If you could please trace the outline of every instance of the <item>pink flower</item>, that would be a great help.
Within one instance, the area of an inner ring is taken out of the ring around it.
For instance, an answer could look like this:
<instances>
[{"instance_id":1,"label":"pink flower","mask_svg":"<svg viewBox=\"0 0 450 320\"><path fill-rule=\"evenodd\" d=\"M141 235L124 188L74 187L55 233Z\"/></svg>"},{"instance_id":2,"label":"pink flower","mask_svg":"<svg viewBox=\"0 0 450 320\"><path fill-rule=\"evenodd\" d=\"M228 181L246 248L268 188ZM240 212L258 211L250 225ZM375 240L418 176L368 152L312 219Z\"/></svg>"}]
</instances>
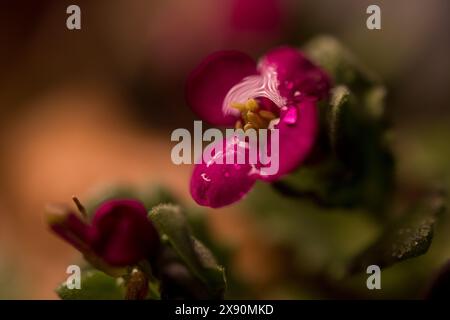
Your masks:
<instances>
[{"instance_id":1,"label":"pink flower","mask_svg":"<svg viewBox=\"0 0 450 320\"><path fill-rule=\"evenodd\" d=\"M109 200L100 205L96 211L90 224L85 223L78 215L72 212L68 212L60 216L55 216L50 219L50 226L54 232L87 256L95 255L107 264L111 266L118 267L133 265L144 259L152 257L155 253L159 246L159 237L155 228L147 216L147 210L139 201L133 200Z\"/></svg>"},{"instance_id":2,"label":"pink flower","mask_svg":"<svg viewBox=\"0 0 450 320\"><path fill-rule=\"evenodd\" d=\"M235 51L222 51L214 53L204 59L190 75L187 82L187 102L194 112L203 120L213 125L242 127L248 129L274 128L279 129L279 169L277 174L266 176L260 174L249 164L221 164L209 161L205 161L195 166L190 183L190 191L193 198L198 204L215 208L225 206L241 199L252 187L256 180L273 181L297 168L309 154L314 144L318 127L318 114L316 106L317 101L327 96L330 86L329 76L311 62L299 50L289 47L280 47L270 51L260 59L258 64L250 57L243 53ZM224 140L224 152L215 155L215 159L231 154L235 155L241 152L248 152L229 140Z\"/></svg>"}]
</instances>

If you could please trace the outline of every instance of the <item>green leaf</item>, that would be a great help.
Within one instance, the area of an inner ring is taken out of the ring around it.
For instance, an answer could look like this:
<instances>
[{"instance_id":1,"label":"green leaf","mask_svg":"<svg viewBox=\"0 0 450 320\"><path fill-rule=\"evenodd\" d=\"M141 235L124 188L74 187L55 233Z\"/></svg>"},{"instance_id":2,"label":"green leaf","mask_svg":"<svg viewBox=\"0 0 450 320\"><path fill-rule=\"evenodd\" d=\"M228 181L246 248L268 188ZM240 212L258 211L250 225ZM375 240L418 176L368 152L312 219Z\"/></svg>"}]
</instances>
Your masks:
<instances>
[{"instance_id":1,"label":"green leaf","mask_svg":"<svg viewBox=\"0 0 450 320\"><path fill-rule=\"evenodd\" d=\"M339 41L332 37L328 36L319 36L307 43L304 49L308 57L330 74L335 84L344 84L350 87L352 90L359 91L359 88L363 89L371 86L378 82L377 76L375 75L360 62L356 58L353 54L342 45Z\"/></svg>"},{"instance_id":2,"label":"green leaf","mask_svg":"<svg viewBox=\"0 0 450 320\"><path fill-rule=\"evenodd\" d=\"M332 89L328 115L328 128L330 145L341 170L340 174L334 174L333 179L338 178L342 183L338 182L333 189L339 190L347 186L353 189L352 193L356 197L358 202L368 207L373 212L383 212L390 199L393 183L394 161L390 147L386 139L386 125L384 117L384 103L385 89L381 86L374 86L364 91L358 96L346 86L340 85Z\"/></svg>"},{"instance_id":3,"label":"green leaf","mask_svg":"<svg viewBox=\"0 0 450 320\"><path fill-rule=\"evenodd\" d=\"M66 300L120 300L124 299L125 289L118 279L107 275L103 272L92 269L86 271L82 271L81 280L81 289L68 289L65 283L61 284L56 290L56 292L61 299Z\"/></svg>"},{"instance_id":4,"label":"green leaf","mask_svg":"<svg viewBox=\"0 0 450 320\"><path fill-rule=\"evenodd\" d=\"M340 134L342 123L342 115L343 117L345 107L347 106L350 98L350 91L346 86L342 85L336 87L332 89L330 101L330 107L328 112L329 130L329 136L331 145L335 150L338 138L342 134Z\"/></svg>"},{"instance_id":5,"label":"green leaf","mask_svg":"<svg viewBox=\"0 0 450 320\"><path fill-rule=\"evenodd\" d=\"M328 107L321 108L322 131L329 134L326 142L322 136L323 144L329 143L329 151L327 146L323 147L324 153L329 152L328 157L335 160L335 168L325 174L321 171L320 176L324 178L325 186L321 193L325 196L325 203L349 206L361 205L365 206L372 212L383 213L388 205L393 186L394 166L394 160L388 141L387 121L385 113L384 100L387 91L380 83L379 78L369 70L347 49L337 40L328 36L321 36L311 40L304 48L306 55L325 70L332 77L335 87L332 89ZM332 200L326 200L331 196Z\"/></svg>"},{"instance_id":6,"label":"green leaf","mask_svg":"<svg viewBox=\"0 0 450 320\"><path fill-rule=\"evenodd\" d=\"M207 248L192 236L186 217L179 206L164 204L156 207L151 210L149 217L154 223L163 239L166 238L193 275L203 282L208 288L212 297L217 298L222 297L225 289L225 275L223 267L219 266L212 254Z\"/></svg>"},{"instance_id":7,"label":"green leaf","mask_svg":"<svg viewBox=\"0 0 450 320\"><path fill-rule=\"evenodd\" d=\"M332 159L318 164L302 167L281 180L272 183L272 186L279 192L285 196L300 199L310 199L315 203L323 207L345 207L349 208L360 204L361 190L356 184L345 175L345 171L342 166L338 161Z\"/></svg>"},{"instance_id":8,"label":"green leaf","mask_svg":"<svg viewBox=\"0 0 450 320\"><path fill-rule=\"evenodd\" d=\"M398 262L425 254L428 250L432 241L434 227L438 217L445 210L443 194L436 194L421 200L408 210L406 214L400 220L393 223L388 227L385 230L373 244L355 258L350 265L349 272L354 273L363 271L370 265L376 264L381 268L387 267Z\"/></svg>"},{"instance_id":9,"label":"green leaf","mask_svg":"<svg viewBox=\"0 0 450 320\"><path fill-rule=\"evenodd\" d=\"M378 85L380 86L375 86L369 89L365 94L365 108L366 112L372 120L376 121L378 120L382 120L385 114L385 103L384 103L386 95L386 90L384 86Z\"/></svg>"},{"instance_id":10,"label":"green leaf","mask_svg":"<svg viewBox=\"0 0 450 320\"><path fill-rule=\"evenodd\" d=\"M339 206L348 207L365 206L371 211L380 215L384 212L392 194L394 161L389 146L386 142L385 124L382 120L385 92L383 86L375 86L363 92L359 97L345 85L338 85L332 89L328 106L321 110L324 122L322 131L328 133L322 138L322 151L327 160L300 167L297 171L272 185L284 194L299 198L309 198L324 206Z\"/></svg>"},{"instance_id":11,"label":"green leaf","mask_svg":"<svg viewBox=\"0 0 450 320\"><path fill-rule=\"evenodd\" d=\"M306 166L302 166L295 172L289 175L280 181L272 185L284 194L289 193L294 197L301 198L309 198L323 206L332 206L353 207L363 204L366 190L363 186L366 182L368 173L366 169L367 162L374 160L366 157L366 150L373 147L373 141L362 141L371 137L362 137L361 132L368 130L363 114L363 107L355 96L346 85L338 85L332 89L328 106L322 111L326 120L323 131L327 133L327 141L323 141L323 145L329 145L328 149L324 149L324 153L328 151L326 160Z\"/></svg>"}]
</instances>

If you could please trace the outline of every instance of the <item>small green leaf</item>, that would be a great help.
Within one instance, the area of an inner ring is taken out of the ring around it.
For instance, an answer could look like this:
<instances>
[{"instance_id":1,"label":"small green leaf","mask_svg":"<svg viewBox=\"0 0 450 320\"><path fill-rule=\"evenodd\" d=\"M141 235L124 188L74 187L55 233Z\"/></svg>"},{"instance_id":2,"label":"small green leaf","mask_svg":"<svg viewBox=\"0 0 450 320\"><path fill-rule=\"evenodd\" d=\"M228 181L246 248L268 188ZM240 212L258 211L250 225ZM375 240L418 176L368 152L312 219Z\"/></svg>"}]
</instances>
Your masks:
<instances>
[{"instance_id":1,"label":"small green leaf","mask_svg":"<svg viewBox=\"0 0 450 320\"><path fill-rule=\"evenodd\" d=\"M120 300L124 299L125 289L118 279L111 277L100 271L91 269L86 271L82 271L81 282L81 289L68 289L65 283L61 284L56 290L56 292L61 299L66 300Z\"/></svg>"},{"instance_id":2,"label":"small green leaf","mask_svg":"<svg viewBox=\"0 0 450 320\"><path fill-rule=\"evenodd\" d=\"M207 248L192 236L186 217L179 206L169 205L165 204L153 208L149 215L150 218L154 223L163 238L166 238L182 260L186 265L195 277L202 281L210 290L211 297L218 298L223 295L225 288L225 276L223 267L219 266L212 254Z\"/></svg>"},{"instance_id":3,"label":"small green leaf","mask_svg":"<svg viewBox=\"0 0 450 320\"><path fill-rule=\"evenodd\" d=\"M336 87L332 89L330 102L329 119L329 136L332 147L336 148L337 141L340 134L342 124L341 119L344 112L343 111L348 102L350 97L350 93L349 89L345 86L341 85Z\"/></svg>"},{"instance_id":4,"label":"small green leaf","mask_svg":"<svg viewBox=\"0 0 450 320\"><path fill-rule=\"evenodd\" d=\"M339 85L341 86L337 86L332 89L332 95L330 101L330 105L334 108L338 108L344 104L348 99L350 93L348 88L343 85Z\"/></svg>"},{"instance_id":5,"label":"small green leaf","mask_svg":"<svg viewBox=\"0 0 450 320\"><path fill-rule=\"evenodd\" d=\"M218 296L222 295L225 288L225 277L224 268L221 266L219 266L215 258L209 249L202 243L198 240L196 238L192 237L195 252L201 264L207 280L210 287L214 288L215 291L217 291Z\"/></svg>"},{"instance_id":6,"label":"small green leaf","mask_svg":"<svg viewBox=\"0 0 450 320\"><path fill-rule=\"evenodd\" d=\"M336 159L340 164L341 171L340 178L343 183L341 187L337 184L335 189L339 190L347 186L351 187L356 193L354 194L360 203L368 206L371 211L383 211L390 198L393 182L394 162L391 150L386 138L386 123L384 117L384 103L385 89L381 86L374 86L362 92L360 96L355 95L347 86L339 85L332 89L327 119L330 145ZM338 179L339 175L332 177Z\"/></svg>"},{"instance_id":7,"label":"small green leaf","mask_svg":"<svg viewBox=\"0 0 450 320\"><path fill-rule=\"evenodd\" d=\"M365 97L365 105L366 113L370 116L372 120L376 121L382 119L384 115L385 111L385 103L384 103L386 95L386 90L384 86L378 85L380 86L375 86L371 88L366 92Z\"/></svg>"},{"instance_id":8,"label":"small green leaf","mask_svg":"<svg viewBox=\"0 0 450 320\"><path fill-rule=\"evenodd\" d=\"M377 264L380 268L387 267L398 262L425 254L430 247L433 236L433 230L437 219L444 209L444 199L442 195L437 194L420 201L408 211L401 220L397 221L387 228L374 243L354 259L349 268L350 273L360 272L366 269L370 265Z\"/></svg>"},{"instance_id":9,"label":"small green leaf","mask_svg":"<svg viewBox=\"0 0 450 320\"><path fill-rule=\"evenodd\" d=\"M376 76L362 64L358 61L354 55L342 45L339 41L332 37L328 36L322 36L312 39L304 48L306 55L323 68L330 74L336 84L343 84L347 85L354 90L359 91L359 88L367 88L378 82L378 80Z\"/></svg>"}]
</instances>

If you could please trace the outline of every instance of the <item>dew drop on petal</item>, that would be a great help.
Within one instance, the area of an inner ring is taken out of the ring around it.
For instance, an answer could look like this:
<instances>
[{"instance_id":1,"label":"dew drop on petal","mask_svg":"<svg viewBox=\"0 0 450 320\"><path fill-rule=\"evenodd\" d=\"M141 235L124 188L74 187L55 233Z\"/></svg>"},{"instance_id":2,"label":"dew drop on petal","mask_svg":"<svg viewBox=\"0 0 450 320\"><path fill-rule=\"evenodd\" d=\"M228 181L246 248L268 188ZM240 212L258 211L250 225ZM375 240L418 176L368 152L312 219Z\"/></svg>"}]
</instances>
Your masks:
<instances>
[{"instance_id":1,"label":"dew drop on petal","mask_svg":"<svg viewBox=\"0 0 450 320\"><path fill-rule=\"evenodd\" d=\"M288 124L293 124L297 122L297 109L294 107L292 107L288 109L284 117L283 118L283 122L287 123Z\"/></svg>"},{"instance_id":2,"label":"dew drop on petal","mask_svg":"<svg viewBox=\"0 0 450 320\"><path fill-rule=\"evenodd\" d=\"M201 176L204 181L208 182L212 181L211 180L207 175L206 173L202 173Z\"/></svg>"}]
</instances>

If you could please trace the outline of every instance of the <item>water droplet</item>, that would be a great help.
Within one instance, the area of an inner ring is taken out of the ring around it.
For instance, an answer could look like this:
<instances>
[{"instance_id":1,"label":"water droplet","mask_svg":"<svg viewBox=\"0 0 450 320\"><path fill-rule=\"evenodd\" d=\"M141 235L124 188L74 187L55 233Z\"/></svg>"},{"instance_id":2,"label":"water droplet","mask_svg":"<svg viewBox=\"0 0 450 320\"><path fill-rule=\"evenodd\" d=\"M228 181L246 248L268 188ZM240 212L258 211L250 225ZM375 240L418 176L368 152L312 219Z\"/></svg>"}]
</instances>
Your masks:
<instances>
[{"instance_id":1,"label":"water droplet","mask_svg":"<svg viewBox=\"0 0 450 320\"><path fill-rule=\"evenodd\" d=\"M283 118L283 122L287 123L288 124L295 124L297 121L297 109L294 107L292 107L288 109L284 117Z\"/></svg>"},{"instance_id":2,"label":"water droplet","mask_svg":"<svg viewBox=\"0 0 450 320\"><path fill-rule=\"evenodd\" d=\"M201 176L204 181L208 182L212 181L211 180L207 175L206 173L202 173Z\"/></svg>"}]
</instances>

